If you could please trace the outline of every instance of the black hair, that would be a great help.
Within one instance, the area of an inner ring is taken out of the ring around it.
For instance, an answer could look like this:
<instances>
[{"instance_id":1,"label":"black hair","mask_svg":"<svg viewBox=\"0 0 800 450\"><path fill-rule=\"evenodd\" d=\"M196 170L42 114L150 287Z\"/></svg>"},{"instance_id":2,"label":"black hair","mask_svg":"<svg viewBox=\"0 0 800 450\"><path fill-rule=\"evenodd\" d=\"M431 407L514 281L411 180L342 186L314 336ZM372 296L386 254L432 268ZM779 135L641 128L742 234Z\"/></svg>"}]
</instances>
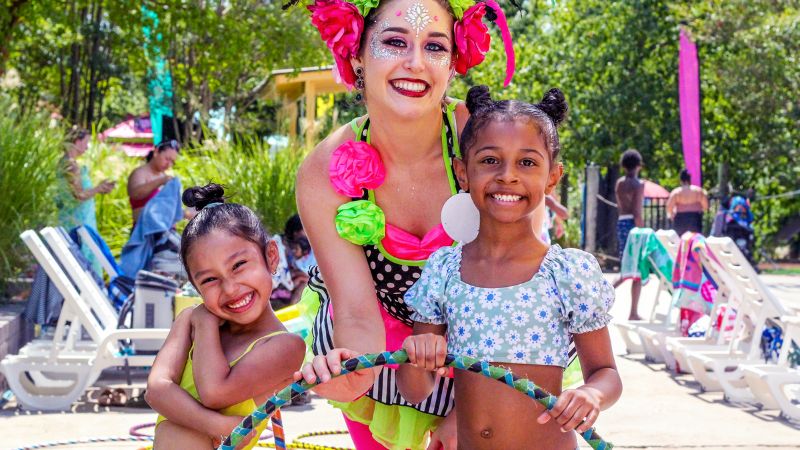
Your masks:
<instances>
[{"instance_id":1,"label":"black hair","mask_svg":"<svg viewBox=\"0 0 800 450\"><path fill-rule=\"evenodd\" d=\"M481 85L470 88L466 101L466 106L470 113L470 117L466 123L461 136L462 158L466 161L470 149L476 144L478 133L491 122L500 121L511 121L523 118L531 121L539 130L544 139L546 148L550 155L550 162L555 161L560 151L560 145L557 127L565 118L568 108L566 100L562 92L556 88L550 89L538 104L533 104L516 100L504 100L496 101L492 100L488 87Z\"/></svg>"},{"instance_id":2,"label":"black hair","mask_svg":"<svg viewBox=\"0 0 800 450\"><path fill-rule=\"evenodd\" d=\"M303 226L299 214L294 214L286 221L284 229L284 236L288 239L293 240L297 232L303 231Z\"/></svg>"},{"instance_id":3,"label":"black hair","mask_svg":"<svg viewBox=\"0 0 800 450\"><path fill-rule=\"evenodd\" d=\"M239 204L225 202L224 187L218 184L212 183L203 186L191 187L185 190L182 195L183 204L198 210L197 215L189 221L183 232L181 240L180 256L190 280L193 282L188 265L187 256L192 245L199 239L216 229L220 229L257 244L263 253L267 248L269 237L262 223L253 211L247 207Z\"/></svg>"},{"instance_id":4,"label":"black hair","mask_svg":"<svg viewBox=\"0 0 800 450\"><path fill-rule=\"evenodd\" d=\"M642 159L641 155L637 150L633 149L627 149L623 154L620 161L620 165L627 170L633 170L642 165Z\"/></svg>"},{"instance_id":5,"label":"black hair","mask_svg":"<svg viewBox=\"0 0 800 450\"><path fill-rule=\"evenodd\" d=\"M91 133L86 129L78 126L74 126L68 130L66 134L65 138L68 143L75 143L89 135Z\"/></svg>"},{"instance_id":6,"label":"black hair","mask_svg":"<svg viewBox=\"0 0 800 450\"><path fill-rule=\"evenodd\" d=\"M180 144L177 140L173 139L163 141L156 146L154 150L150 150L146 156L146 161L151 161L157 151L159 153L169 149L173 149L180 154Z\"/></svg>"},{"instance_id":7,"label":"black hair","mask_svg":"<svg viewBox=\"0 0 800 450\"><path fill-rule=\"evenodd\" d=\"M687 168L683 168L680 173L679 178L681 182L690 182L691 180L691 175Z\"/></svg>"}]
</instances>

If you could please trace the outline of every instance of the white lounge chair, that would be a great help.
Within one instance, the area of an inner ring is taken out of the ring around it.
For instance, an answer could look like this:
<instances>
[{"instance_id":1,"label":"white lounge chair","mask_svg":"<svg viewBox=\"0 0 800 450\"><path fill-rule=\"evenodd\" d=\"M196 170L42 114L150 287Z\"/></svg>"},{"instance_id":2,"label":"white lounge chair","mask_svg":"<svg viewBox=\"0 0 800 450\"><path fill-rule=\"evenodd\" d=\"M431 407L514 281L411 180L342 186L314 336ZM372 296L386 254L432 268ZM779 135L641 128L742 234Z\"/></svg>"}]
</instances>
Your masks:
<instances>
[{"instance_id":1,"label":"white lounge chair","mask_svg":"<svg viewBox=\"0 0 800 450\"><path fill-rule=\"evenodd\" d=\"M80 226L77 231L81 239L90 251L99 262L110 279L116 278L119 274L87 230L84 226Z\"/></svg>"},{"instance_id":2,"label":"white lounge chair","mask_svg":"<svg viewBox=\"0 0 800 450\"><path fill-rule=\"evenodd\" d=\"M79 292L37 235L31 229L21 234L21 237L64 297L62 312L64 322L59 321L62 334L57 333L45 352L39 349L8 356L0 362L0 368L18 400L25 408L40 410L65 410L80 397L86 389L97 380L104 369L116 366L151 366L155 355L125 355L120 345L120 340L133 339L165 339L170 329L120 329L104 326L87 300ZM77 347L78 331L82 326L92 342L81 348Z\"/></svg>"},{"instance_id":3,"label":"white lounge chair","mask_svg":"<svg viewBox=\"0 0 800 450\"><path fill-rule=\"evenodd\" d=\"M668 304L667 313L663 316L656 313L662 297L662 291L666 291L671 298L672 285L670 279L672 274L661 274L652 258L648 255L650 261L653 268L653 273L656 277L658 281L658 286L650 313L645 320L614 322L615 327L623 340L628 354L632 354L645 353L645 359L652 360L651 353L647 351L646 344L639 335L638 328L642 326L666 327L665 322L669 322L670 307ZM674 260L674 249L669 245L664 244L665 239L662 236L659 240L662 244L671 258ZM672 230L659 230L655 232L657 239L659 234L667 233L670 237L665 240L668 242L673 235L676 240L678 235ZM642 280L643 284L648 280Z\"/></svg>"},{"instance_id":4,"label":"white lounge chair","mask_svg":"<svg viewBox=\"0 0 800 450\"><path fill-rule=\"evenodd\" d=\"M776 364L742 364L741 368L744 379L758 404L764 409L780 409L783 416L792 421L800 422L800 393L796 389L788 393L786 387L790 385L800 385L800 369L789 367L787 359L793 343L800 345L800 316L791 316L789 317L782 317L780 321L783 326L783 345Z\"/></svg>"},{"instance_id":5,"label":"white lounge chair","mask_svg":"<svg viewBox=\"0 0 800 450\"><path fill-rule=\"evenodd\" d=\"M727 400L737 402L755 402L756 399L748 387L740 366L747 363L760 364L760 339L769 319L776 319L789 313L786 307L769 291L743 256L734 242L729 238L712 237L706 240L706 247L717 257L708 263L712 269L718 269L722 271L724 282L740 295L742 299L736 310L737 316L734 332L735 336L725 350L713 350L689 349L686 354L689 366L694 376L707 391L717 387L722 389Z\"/></svg>"}]
</instances>

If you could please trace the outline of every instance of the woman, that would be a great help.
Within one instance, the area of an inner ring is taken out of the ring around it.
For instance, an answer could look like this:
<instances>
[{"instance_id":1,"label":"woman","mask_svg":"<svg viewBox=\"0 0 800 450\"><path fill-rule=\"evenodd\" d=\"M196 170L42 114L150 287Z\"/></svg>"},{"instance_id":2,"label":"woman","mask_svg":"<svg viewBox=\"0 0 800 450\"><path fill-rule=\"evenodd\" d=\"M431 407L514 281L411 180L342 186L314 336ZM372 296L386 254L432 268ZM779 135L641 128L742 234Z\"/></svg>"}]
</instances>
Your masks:
<instances>
[{"instance_id":1,"label":"woman","mask_svg":"<svg viewBox=\"0 0 800 450\"><path fill-rule=\"evenodd\" d=\"M691 185L691 175L687 169L683 169L680 173L680 179L681 185L673 190L670 194L667 202L666 211L667 215L673 222L674 228L679 236L688 231L702 233L702 220L704 212L708 210L708 198L706 193L701 187Z\"/></svg>"},{"instance_id":2,"label":"woman","mask_svg":"<svg viewBox=\"0 0 800 450\"><path fill-rule=\"evenodd\" d=\"M319 265L312 269L304 300L318 307L314 320L313 350L318 356L302 370L305 378L321 377L325 382L343 356L341 346L364 354L398 348L411 331L410 311L401 298L418 277L430 253L453 242L440 223L442 206L459 188L453 175L452 159L459 157L458 136L469 115L464 105L444 96L455 71L462 73L481 62L489 46L489 34L481 20L486 16L497 18L509 53L507 83L513 72L513 52L502 11L495 3L464 1L408 0L358 1L355 5L341 0L319 0L310 7L313 22L333 53L340 78L363 96L368 114L339 129L322 141L298 170L297 201L304 226ZM452 382L449 378L439 379L431 397L416 405L409 405L396 391L394 369L386 368L355 373L318 387L318 394L339 402L352 437L358 449L389 448L423 448L427 433L435 428L429 448L455 449L455 416L452 410Z\"/></svg>"},{"instance_id":3,"label":"woman","mask_svg":"<svg viewBox=\"0 0 800 450\"><path fill-rule=\"evenodd\" d=\"M161 143L148 153L145 164L136 168L129 176L127 190L132 211L134 225L135 224L143 208L172 177L166 173L174 164L178 156L180 148L179 143L173 139Z\"/></svg>"},{"instance_id":4,"label":"woman","mask_svg":"<svg viewBox=\"0 0 800 450\"><path fill-rule=\"evenodd\" d=\"M78 226L85 225L96 230L97 226L96 222L94 198L97 194L105 194L111 192L115 186L114 181L106 180L93 187L89 176L87 167L78 164L77 159L87 151L90 133L85 129L75 127L69 131L66 138L65 153L59 163L58 182L60 186L56 199L56 203L59 213L59 224L69 230Z\"/></svg>"}]
</instances>

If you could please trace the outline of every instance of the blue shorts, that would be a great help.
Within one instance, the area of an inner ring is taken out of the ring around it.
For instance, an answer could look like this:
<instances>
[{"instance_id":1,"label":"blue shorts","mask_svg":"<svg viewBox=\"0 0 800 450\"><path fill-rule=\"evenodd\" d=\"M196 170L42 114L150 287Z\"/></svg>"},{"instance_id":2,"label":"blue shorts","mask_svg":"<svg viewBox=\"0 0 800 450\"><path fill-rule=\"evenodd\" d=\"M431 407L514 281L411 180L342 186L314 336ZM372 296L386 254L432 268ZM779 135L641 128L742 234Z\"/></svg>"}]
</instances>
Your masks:
<instances>
[{"instance_id":1,"label":"blue shorts","mask_svg":"<svg viewBox=\"0 0 800 450\"><path fill-rule=\"evenodd\" d=\"M617 223L618 252L619 258L621 262L624 251L628 236L630 232L635 226L634 219L620 219Z\"/></svg>"}]
</instances>

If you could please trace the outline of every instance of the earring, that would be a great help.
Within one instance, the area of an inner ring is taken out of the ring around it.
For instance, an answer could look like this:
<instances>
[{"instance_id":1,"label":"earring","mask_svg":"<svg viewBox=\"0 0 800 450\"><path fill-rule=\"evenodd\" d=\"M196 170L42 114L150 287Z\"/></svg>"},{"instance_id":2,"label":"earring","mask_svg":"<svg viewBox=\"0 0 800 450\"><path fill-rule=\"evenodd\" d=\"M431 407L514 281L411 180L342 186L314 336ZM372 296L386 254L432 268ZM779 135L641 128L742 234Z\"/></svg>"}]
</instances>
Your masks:
<instances>
[{"instance_id":1,"label":"earring","mask_svg":"<svg viewBox=\"0 0 800 450\"><path fill-rule=\"evenodd\" d=\"M441 212L441 222L446 233L454 240L461 243L468 243L475 239L478 235L480 223L480 214L469 193L460 191L445 202Z\"/></svg>"},{"instance_id":2,"label":"earring","mask_svg":"<svg viewBox=\"0 0 800 450\"><path fill-rule=\"evenodd\" d=\"M365 87L364 72L363 67L356 67L355 70L356 80L354 84L355 89L360 92L356 93L356 101L359 102L363 101L363 91Z\"/></svg>"}]
</instances>

